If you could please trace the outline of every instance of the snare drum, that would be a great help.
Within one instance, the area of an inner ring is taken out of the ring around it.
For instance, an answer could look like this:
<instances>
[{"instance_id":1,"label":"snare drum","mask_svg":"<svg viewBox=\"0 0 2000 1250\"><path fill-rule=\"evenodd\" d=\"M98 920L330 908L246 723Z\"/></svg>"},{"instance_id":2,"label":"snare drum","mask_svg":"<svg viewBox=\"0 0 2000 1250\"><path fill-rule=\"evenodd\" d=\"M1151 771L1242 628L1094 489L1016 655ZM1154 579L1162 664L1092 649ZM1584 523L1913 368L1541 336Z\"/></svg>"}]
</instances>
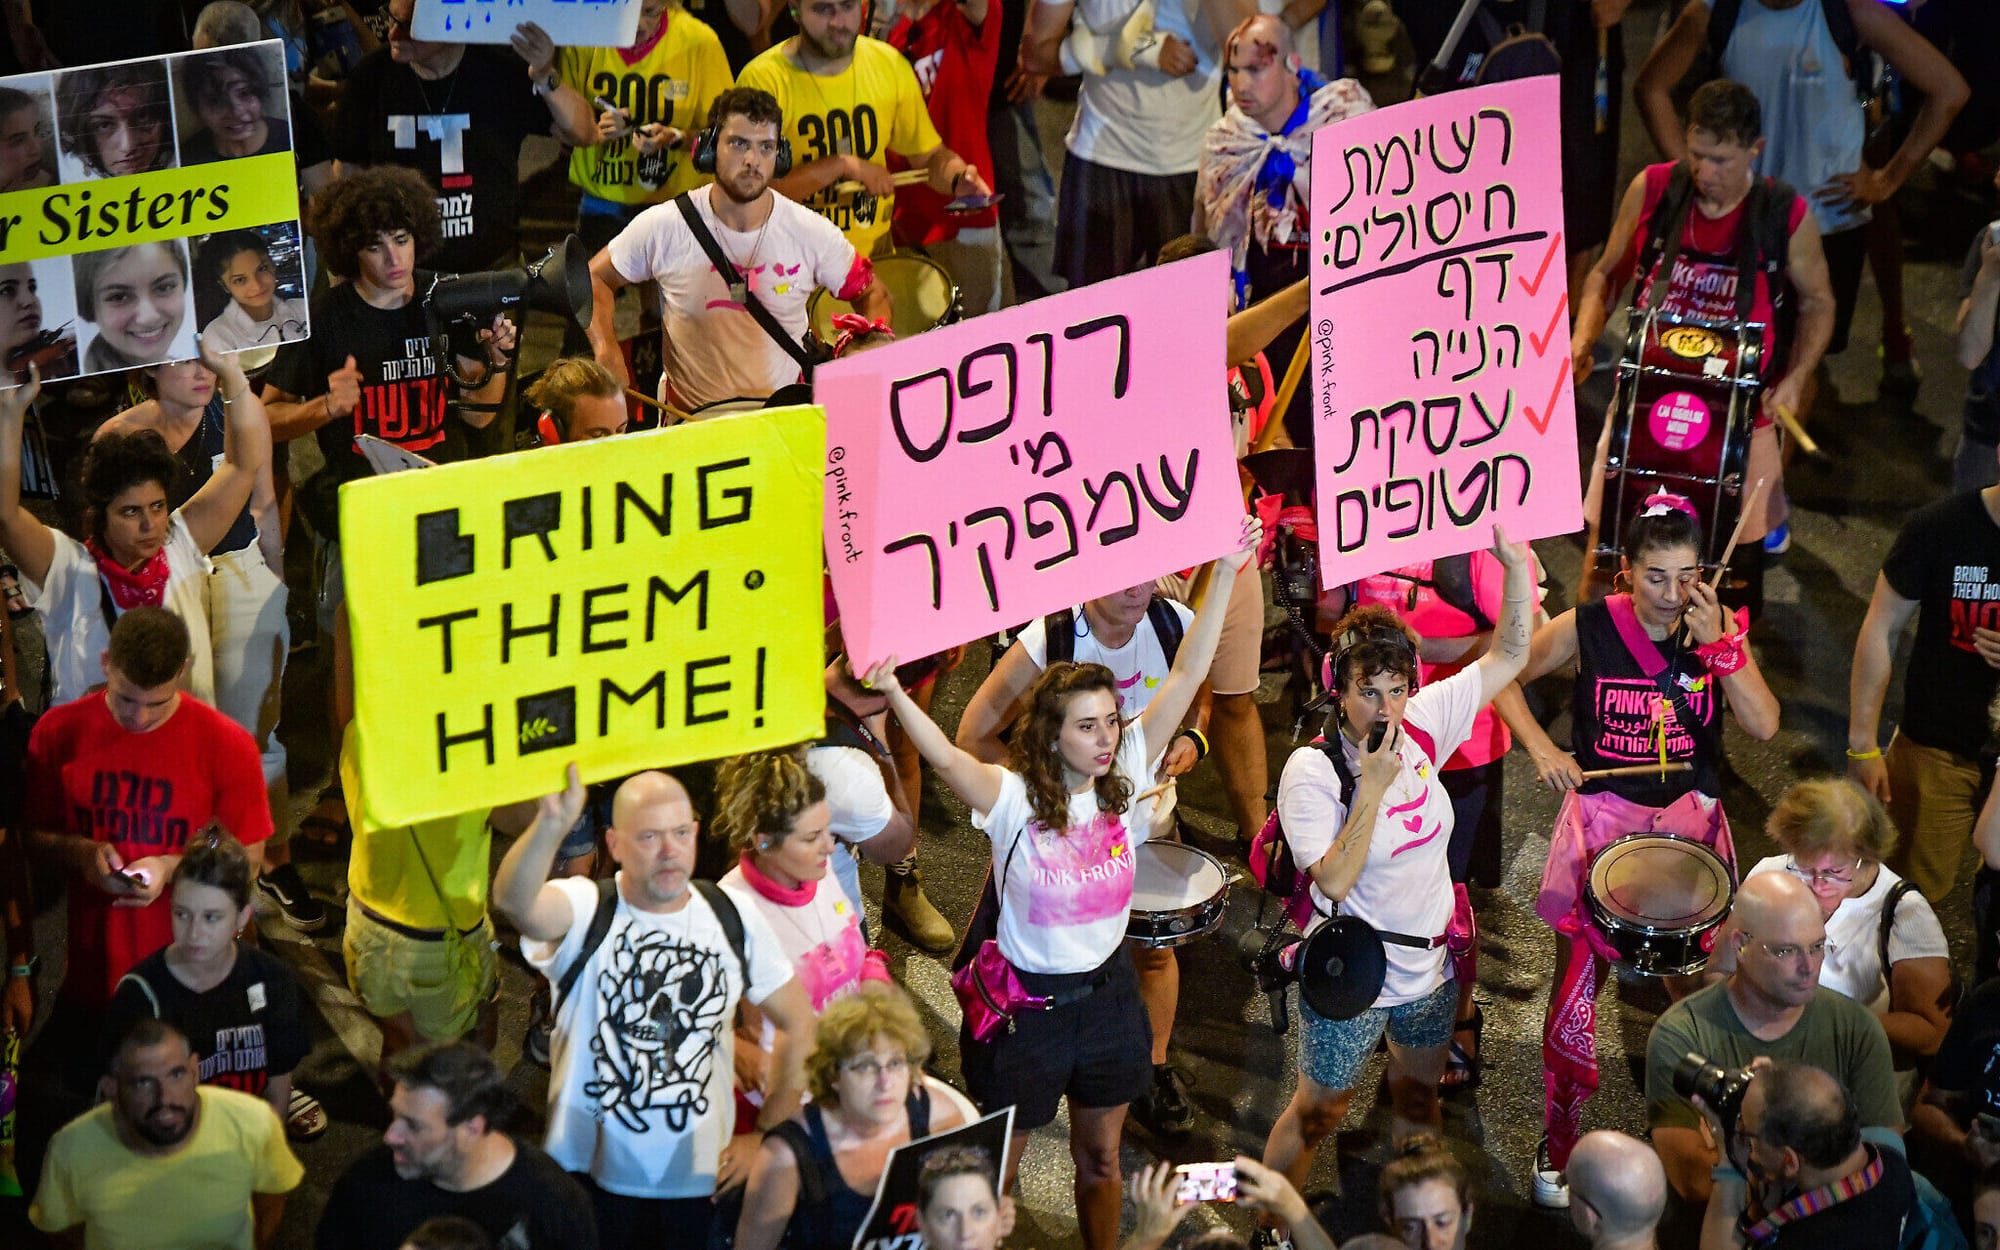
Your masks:
<instances>
[{"instance_id":1,"label":"snare drum","mask_svg":"<svg viewBox=\"0 0 2000 1250\"><path fill-rule=\"evenodd\" d=\"M876 272L892 299L891 326L898 341L939 325L956 323L963 315L959 288L948 272L929 258L907 252L896 252L873 263ZM806 308L812 329L825 343L832 344L837 336L831 320L837 314L853 312L852 306L822 287L811 295Z\"/></svg>"},{"instance_id":2,"label":"snare drum","mask_svg":"<svg viewBox=\"0 0 2000 1250\"><path fill-rule=\"evenodd\" d=\"M1593 859L1586 886L1589 913L1619 957L1617 962L1643 975L1682 975L1698 971L1706 964L1718 930L1730 911L1735 887L1728 866L1712 849L1695 840L1671 835L1635 834L1608 843Z\"/></svg>"},{"instance_id":3,"label":"snare drum","mask_svg":"<svg viewBox=\"0 0 2000 1250\"><path fill-rule=\"evenodd\" d=\"M1149 841L1140 846L1135 855L1135 878L1127 938L1149 948L1164 948L1182 945L1215 929L1222 921L1229 881L1220 861L1201 850L1178 843Z\"/></svg>"},{"instance_id":4,"label":"snare drum","mask_svg":"<svg viewBox=\"0 0 2000 1250\"><path fill-rule=\"evenodd\" d=\"M1701 518L1703 570L1713 572L1742 507L1750 436L1761 388L1762 323L1725 324L1696 321L1654 311L1634 316L1618 370L1609 449L1605 464L1604 503L1598 556L1615 561L1622 544L1622 530L1652 493L1666 491L1688 497Z\"/></svg>"}]
</instances>

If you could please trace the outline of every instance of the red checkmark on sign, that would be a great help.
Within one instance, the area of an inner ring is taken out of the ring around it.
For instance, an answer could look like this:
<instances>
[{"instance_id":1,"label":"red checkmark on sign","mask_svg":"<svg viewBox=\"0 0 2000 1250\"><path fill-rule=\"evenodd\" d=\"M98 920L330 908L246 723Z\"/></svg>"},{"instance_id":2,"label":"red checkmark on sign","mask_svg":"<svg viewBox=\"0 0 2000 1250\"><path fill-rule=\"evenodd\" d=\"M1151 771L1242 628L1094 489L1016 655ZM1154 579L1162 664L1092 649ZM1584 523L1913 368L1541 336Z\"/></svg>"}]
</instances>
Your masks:
<instances>
[{"instance_id":1,"label":"red checkmark on sign","mask_svg":"<svg viewBox=\"0 0 2000 1250\"><path fill-rule=\"evenodd\" d=\"M1549 271L1551 263L1561 248L1562 233L1558 231L1555 236L1533 280L1522 278L1519 283L1523 291L1531 297L1537 294L1540 286Z\"/></svg>"},{"instance_id":2,"label":"red checkmark on sign","mask_svg":"<svg viewBox=\"0 0 2000 1250\"><path fill-rule=\"evenodd\" d=\"M1562 386L1572 367L1571 361L1566 356L1556 362L1554 386L1547 402L1542 408L1542 415L1538 418L1535 410L1524 405L1522 410L1523 414L1538 434L1545 434L1552 418L1555 405L1559 398Z\"/></svg>"},{"instance_id":3,"label":"red checkmark on sign","mask_svg":"<svg viewBox=\"0 0 2000 1250\"><path fill-rule=\"evenodd\" d=\"M1534 353L1538 358L1544 354L1548 346L1555 336L1556 329L1561 322L1567 307L1567 299L1566 294L1559 302L1550 322L1541 335L1529 334L1529 340Z\"/></svg>"}]
</instances>

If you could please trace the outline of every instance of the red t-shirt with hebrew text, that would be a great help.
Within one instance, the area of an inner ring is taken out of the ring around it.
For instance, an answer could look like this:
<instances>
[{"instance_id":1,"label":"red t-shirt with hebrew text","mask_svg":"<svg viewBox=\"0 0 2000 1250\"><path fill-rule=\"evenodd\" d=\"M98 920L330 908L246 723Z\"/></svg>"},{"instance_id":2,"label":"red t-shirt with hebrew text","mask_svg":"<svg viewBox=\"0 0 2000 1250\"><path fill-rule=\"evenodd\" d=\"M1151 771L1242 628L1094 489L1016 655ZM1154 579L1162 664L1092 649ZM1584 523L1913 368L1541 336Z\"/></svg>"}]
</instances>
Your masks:
<instances>
[{"instance_id":1,"label":"red t-shirt with hebrew text","mask_svg":"<svg viewBox=\"0 0 2000 1250\"><path fill-rule=\"evenodd\" d=\"M247 846L263 841L273 832L258 748L249 734L214 708L186 694L166 722L146 734L130 734L113 719L103 692L94 692L45 712L30 737L25 827L110 842L126 862L183 852L191 836L213 820ZM144 908L113 907L114 897L74 874L70 875L67 966L62 993L82 1006L107 1005L118 980L141 961L171 943L170 900L165 893Z\"/></svg>"}]
</instances>

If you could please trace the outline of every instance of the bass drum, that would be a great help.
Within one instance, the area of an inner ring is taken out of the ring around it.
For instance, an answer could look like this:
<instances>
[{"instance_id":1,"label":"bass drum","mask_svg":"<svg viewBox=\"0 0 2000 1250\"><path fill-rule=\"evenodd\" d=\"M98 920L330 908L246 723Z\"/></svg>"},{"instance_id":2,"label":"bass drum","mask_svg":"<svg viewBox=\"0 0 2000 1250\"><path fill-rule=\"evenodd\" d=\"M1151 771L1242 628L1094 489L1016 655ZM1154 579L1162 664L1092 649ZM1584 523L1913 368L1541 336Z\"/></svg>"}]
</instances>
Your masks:
<instances>
[{"instance_id":1,"label":"bass drum","mask_svg":"<svg viewBox=\"0 0 2000 1250\"><path fill-rule=\"evenodd\" d=\"M963 315L959 288L946 269L928 258L901 250L875 262L875 271L892 298L891 328L899 341L934 327L958 322ZM814 333L830 346L837 336L832 320L835 315L854 312L852 306L821 287L808 299L808 316Z\"/></svg>"},{"instance_id":2,"label":"bass drum","mask_svg":"<svg viewBox=\"0 0 2000 1250\"><path fill-rule=\"evenodd\" d=\"M1586 891L1590 914L1619 957L1617 963L1643 975L1684 975L1698 971L1706 964L1719 929L1731 910L1735 886L1728 866L1709 846L1685 837L1637 833L1608 843L1592 860Z\"/></svg>"}]
</instances>

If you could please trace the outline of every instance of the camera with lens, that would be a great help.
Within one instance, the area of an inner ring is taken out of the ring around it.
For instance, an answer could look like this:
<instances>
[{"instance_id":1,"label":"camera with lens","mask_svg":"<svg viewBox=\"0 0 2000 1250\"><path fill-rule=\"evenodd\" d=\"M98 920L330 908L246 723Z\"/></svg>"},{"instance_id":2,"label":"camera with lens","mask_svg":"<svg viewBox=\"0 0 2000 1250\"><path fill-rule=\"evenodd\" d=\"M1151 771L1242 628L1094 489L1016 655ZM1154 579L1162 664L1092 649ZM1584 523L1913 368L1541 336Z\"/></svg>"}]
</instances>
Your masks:
<instances>
[{"instance_id":1,"label":"camera with lens","mask_svg":"<svg viewBox=\"0 0 2000 1250\"><path fill-rule=\"evenodd\" d=\"M1674 1092L1685 1098L1700 1097L1707 1110L1720 1122L1724 1136L1723 1149L1728 1150L1728 1140L1734 1136L1743 1099L1754 1074L1749 1068L1727 1069L1712 1063L1699 1052L1688 1052L1673 1069L1671 1081Z\"/></svg>"}]
</instances>

